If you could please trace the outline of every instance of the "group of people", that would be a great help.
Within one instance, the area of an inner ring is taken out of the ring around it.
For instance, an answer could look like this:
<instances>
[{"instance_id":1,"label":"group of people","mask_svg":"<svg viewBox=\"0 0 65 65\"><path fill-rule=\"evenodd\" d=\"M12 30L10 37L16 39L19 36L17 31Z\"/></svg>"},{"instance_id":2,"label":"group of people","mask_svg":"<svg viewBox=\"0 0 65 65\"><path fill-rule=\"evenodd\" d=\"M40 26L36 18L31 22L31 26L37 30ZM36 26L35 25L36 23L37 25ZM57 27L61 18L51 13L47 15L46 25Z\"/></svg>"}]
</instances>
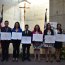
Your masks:
<instances>
[{"instance_id":1,"label":"group of people","mask_svg":"<svg viewBox=\"0 0 65 65\"><path fill-rule=\"evenodd\" d=\"M25 25L25 29L23 32L20 26L19 22L15 22L14 28L12 29L7 25L9 25L9 21L6 21L4 22L5 26L3 27L2 28L0 23L0 32L21 32L22 34L22 36L31 36L31 38L33 34L44 34L43 38L45 35L54 35L54 31L51 26L50 23L47 23L46 27L44 31L44 33L42 33L41 29L40 31L40 26L39 25L35 25L34 30L32 31L29 30L29 25L27 24ZM8 40L10 41L6 40L0 40L2 51L2 57L1 61L6 61L4 60L8 61L9 57L9 46L11 42L13 46L13 60L11 61L18 61L19 57L19 53L21 40ZM50 61L50 62L54 61L51 59L53 59L52 52L52 47L56 48L55 49L55 57L57 62L60 62L61 58L60 60L60 55L62 46L62 42L55 42L54 46L52 43L48 44L47 43L48 47L45 47L45 58L46 62ZM29 60L27 61L31 61L30 54L30 48L31 44L22 44L22 61ZM41 49L40 45L44 43L36 42L32 42L32 43L34 50L34 60L36 60L40 61L40 49ZM57 34L62 34L62 31L61 24L57 24Z\"/></svg>"}]
</instances>

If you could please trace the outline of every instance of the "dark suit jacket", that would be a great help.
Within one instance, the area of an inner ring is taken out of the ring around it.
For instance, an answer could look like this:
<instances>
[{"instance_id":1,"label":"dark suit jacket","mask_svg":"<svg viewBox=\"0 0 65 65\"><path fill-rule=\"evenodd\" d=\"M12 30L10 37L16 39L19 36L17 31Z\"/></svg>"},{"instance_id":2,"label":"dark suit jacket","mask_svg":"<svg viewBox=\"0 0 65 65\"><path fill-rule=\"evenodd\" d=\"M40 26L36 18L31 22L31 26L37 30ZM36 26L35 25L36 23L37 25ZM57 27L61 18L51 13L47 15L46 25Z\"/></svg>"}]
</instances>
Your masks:
<instances>
[{"instance_id":1,"label":"dark suit jacket","mask_svg":"<svg viewBox=\"0 0 65 65\"><path fill-rule=\"evenodd\" d=\"M44 35L47 35L48 30L44 30ZM50 28L51 34L52 35L54 35L54 31L51 29Z\"/></svg>"},{"instance_id":2,"label":"dark suit jacket","mask_svg":"<svg viewBox=\"0 0 65 65\"><path fill-rule=\"evenodd\" d=\"M26 34L26 31L24 31L22 32L22 36L31 36L32 38L32 32L28 30ZM23 47L24 45L27 46L31 46L31 44L22 44Z\"/></svg>"},{"instance_id":3,"label":"dark suit jacket","mask_svg":"<svg viewBox=\"0 0 65 65\"><path fill-rule=\"evenodd\" d=\"M2 27L1 30L1 32L12 32L10 27L9 26L6 30L6 27ZM4 41L1 40L2 43L9 42L10 44L11 40L9 41L5 40L7 41L3 40Z\"/></svg>"},{"instance_id":4,"label":"dark suit jacket","mask_svg":"<svg viewBox=\"0 0 65 65\"><path fill-rule=\"evenodd\" d=\"M6 30L6 27L2 27L1 30L1 32L12 32L11 28L9 26Z\"/></svg>"}]
</instances>

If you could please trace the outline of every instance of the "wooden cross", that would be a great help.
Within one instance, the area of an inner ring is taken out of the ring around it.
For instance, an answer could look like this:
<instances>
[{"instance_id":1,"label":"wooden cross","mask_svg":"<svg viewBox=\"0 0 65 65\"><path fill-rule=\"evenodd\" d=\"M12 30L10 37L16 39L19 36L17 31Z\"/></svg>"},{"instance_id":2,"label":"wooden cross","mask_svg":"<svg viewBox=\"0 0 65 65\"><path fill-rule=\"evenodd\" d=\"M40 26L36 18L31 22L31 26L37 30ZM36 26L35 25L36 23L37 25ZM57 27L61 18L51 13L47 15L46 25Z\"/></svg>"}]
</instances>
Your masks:
<instances>
[{"instance_id":1,"label":"wooden cross","mask_svg":"<svg viewBox=\"0 0 65 65\"><path fill-rule=\"evenodd\" d=\"M23 8L24 10L24 20L25 22L25 17L26 9L29 9L31 7L26 7L26 3L24 3L24 7L20 7L18 8ZM27 1L27 3L28 3L28 2Z\"/></svg>"}]
</instances>

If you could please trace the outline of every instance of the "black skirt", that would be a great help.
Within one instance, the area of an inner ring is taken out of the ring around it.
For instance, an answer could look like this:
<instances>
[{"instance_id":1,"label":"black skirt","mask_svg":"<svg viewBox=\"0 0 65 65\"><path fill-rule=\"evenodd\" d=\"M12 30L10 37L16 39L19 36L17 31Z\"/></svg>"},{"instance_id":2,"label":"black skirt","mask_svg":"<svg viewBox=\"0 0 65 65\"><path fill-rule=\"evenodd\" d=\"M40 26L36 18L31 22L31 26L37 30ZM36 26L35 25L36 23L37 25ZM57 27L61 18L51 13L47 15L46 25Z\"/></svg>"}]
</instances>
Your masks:
<instances>
[{"instance_id":1,"label":"black skirt","mask_svg":"<svg viewBox=\"0 0 65 65\"><path fill-rule=\"evenodd\" d=\"M57 49L61 49L62 47L62 42L55 42L54 47Z\"/></svg>"}]
</instances>

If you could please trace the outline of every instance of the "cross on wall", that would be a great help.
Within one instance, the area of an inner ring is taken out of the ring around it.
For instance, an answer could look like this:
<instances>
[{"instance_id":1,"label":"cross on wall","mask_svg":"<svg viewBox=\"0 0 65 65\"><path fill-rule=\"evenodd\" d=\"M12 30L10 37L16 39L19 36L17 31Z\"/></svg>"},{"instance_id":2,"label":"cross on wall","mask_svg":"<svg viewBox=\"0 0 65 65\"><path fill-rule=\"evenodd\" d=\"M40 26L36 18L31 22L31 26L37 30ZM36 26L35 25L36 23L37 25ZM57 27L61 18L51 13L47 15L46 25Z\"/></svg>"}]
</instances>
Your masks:
<instances>
[{"instance_id":1,"label":"cross on wall","mask_svg":"<svg viewBox=\"0 0 65 65\"><path fill-rule=\"evenodd\" d=\"M23 15L24 13L22 20L23 20L23 28L25 24L24 23L25 23L26 15L26 9L29 9L31 7L27 7L26 3L27 4L32 4L26 0L21 1L24 2L24 6L19 7L19 8L24 10Z\"/></svg>"}]
</instances>

